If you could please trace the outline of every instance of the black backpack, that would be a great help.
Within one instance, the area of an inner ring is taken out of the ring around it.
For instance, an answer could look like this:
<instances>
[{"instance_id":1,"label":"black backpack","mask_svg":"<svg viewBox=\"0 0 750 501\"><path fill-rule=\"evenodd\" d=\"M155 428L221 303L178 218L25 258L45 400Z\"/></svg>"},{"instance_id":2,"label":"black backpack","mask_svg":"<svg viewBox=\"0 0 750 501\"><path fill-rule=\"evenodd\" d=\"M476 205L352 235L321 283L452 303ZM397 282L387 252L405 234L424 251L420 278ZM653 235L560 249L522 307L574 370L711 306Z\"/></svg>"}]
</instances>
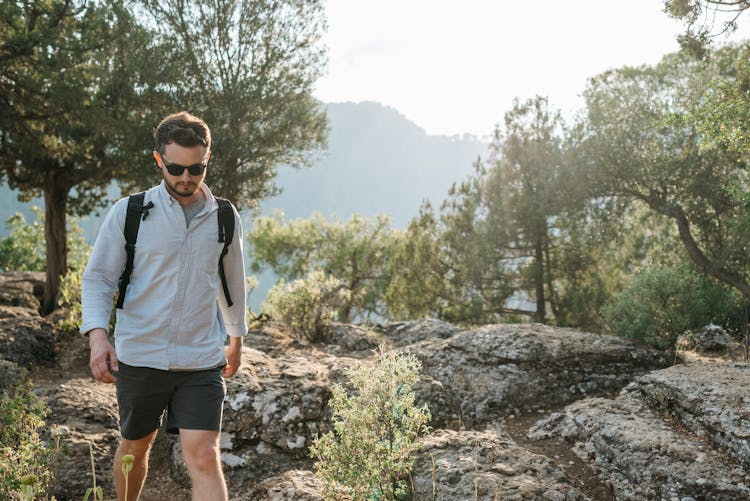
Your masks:
<instances>
[{"instance_id":1,"label":"black backpack","mask_svg":"<svg viewBox=\"0 0 750 501\"><path fill-rule=\"evenodd\" d=\"M135 246L141 221L146 219L150 210L154 205L150 202L144 206L145 192L140 192L129 196L125 224L123 232L126 240L125 248L127 253L126 265L119 280L119 292L116 307L122 309L126 290L133 270L133 264L135 252ZM233 304L227 285L223 264L223 258L226 254L233 238L235 221L232 205L228 200L216 197L219 206L218 215L219 242L224 244L218 263L219 273L225 297L230 308Z\"/></svg>"}]
</instances>

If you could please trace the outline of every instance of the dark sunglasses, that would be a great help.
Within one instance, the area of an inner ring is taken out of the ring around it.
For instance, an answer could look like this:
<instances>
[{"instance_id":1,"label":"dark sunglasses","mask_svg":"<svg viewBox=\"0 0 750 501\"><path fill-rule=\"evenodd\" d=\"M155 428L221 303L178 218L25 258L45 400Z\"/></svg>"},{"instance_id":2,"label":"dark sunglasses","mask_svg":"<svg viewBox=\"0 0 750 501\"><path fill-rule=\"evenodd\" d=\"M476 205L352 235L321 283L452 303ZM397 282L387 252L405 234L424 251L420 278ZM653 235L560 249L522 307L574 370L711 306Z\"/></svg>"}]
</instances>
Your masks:
<instances>
[{"instance_id":1,"label":"dark sunglasses","mask_svg":"<svg viewBox=\"0 0 750 501\"><path fill-rule=\"evenodd\" d=\"M186 168L191 176L196 176L201 175L207 167L208 161L207 159L205 162L195 164L188 166L179 165L179 164L168 163L162 158L163 164L171 176L181 176Z\"/></svg>"}]
</instances>

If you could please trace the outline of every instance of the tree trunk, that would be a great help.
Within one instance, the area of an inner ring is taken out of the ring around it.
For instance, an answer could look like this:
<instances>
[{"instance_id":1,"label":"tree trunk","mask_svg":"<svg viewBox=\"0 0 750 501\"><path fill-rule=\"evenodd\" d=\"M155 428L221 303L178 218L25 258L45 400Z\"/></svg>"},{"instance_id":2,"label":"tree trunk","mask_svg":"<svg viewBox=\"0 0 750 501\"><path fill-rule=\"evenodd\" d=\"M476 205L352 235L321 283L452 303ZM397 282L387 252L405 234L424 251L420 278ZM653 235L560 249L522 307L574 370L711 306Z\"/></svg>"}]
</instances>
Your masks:
<instances>
[{"instance_id":1,"label":"tree trunk","mask_svg":"<svg viewBox=\"0 0 750 501\"><path fill-rule=\"evenodd\" d=\"M555 290L553 285L552 266L550 255L549 237L545 237L544 253L545 257L545 277L548 290L548 297L552 314L555 319L557 324L559 325L559 321L560 313L557 306Z\"/></svg>"},{"instance_id":2,"label":"tree trunk","mask_svg":"<svg viewBox=\"0 0 750 501\"><path fill-rule=\"evenodd\" d=\"M656 197L642 195L638 197L646 202L652 209L675 220L681 240L691 261L703 271L716 279L738 290L746 299L750 301L750 284L741 273L722 267L720 263L710 260L700 248L692 233L690 222L682 207L678 205L669 205L663 200Z\"/></svg>"},{"instance_id":3,"label":"tree trunk","mask_svg":"<svg viewBox=\"0 0 750 501\"><path fill-rule=\"evenodd\" d=\"M542 238L538 237L536 240L534 248L535 249L534 270L534 281L536 292L536 310L535 319L537 322L544 323L546 316L546 304L544 280L544 252Z\"/></svg>"},{"instance_id":4,"label":"tree trunk","mask_svg":"<svg viewBox=\"0 0 750 501\"><path fill-rule=\"evenodd\" d=\"M60 282L67 270L67 238L66 219L67 197L69 190L68 184L59 179L56 168L48 171L47 178L44 188L45 214L46 269L46 279L41 313L45 315L56 309Z\"/></svg>"}]
</instances>

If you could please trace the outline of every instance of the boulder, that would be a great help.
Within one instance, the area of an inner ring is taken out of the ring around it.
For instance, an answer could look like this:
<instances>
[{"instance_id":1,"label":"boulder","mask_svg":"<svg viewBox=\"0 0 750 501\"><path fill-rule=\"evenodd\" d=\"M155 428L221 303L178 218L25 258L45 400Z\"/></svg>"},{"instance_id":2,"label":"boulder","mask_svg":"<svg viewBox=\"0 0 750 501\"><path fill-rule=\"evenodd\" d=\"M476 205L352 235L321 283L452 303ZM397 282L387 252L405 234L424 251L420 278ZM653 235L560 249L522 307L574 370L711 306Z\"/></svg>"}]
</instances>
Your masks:
<instances>
[{"instance_id":1,"label":"boulder","mask_svg":"<svg viewBox=\"0 0 750 501\"><path fill-rule=\"evenodd\" d=\"M325 350L331 353L353 357L362 358L372 356L373 353L384 340L379 334L359 326L346 324L334 323L325 332L320 341L333 349Z\"/></svg>"},{"instance_id":2,"label":"boulder","mask_svg":"<svg viewBox=\"0 0 750 501\"><path fill-rule=\"evenodd\" d=\"M0 305L7 306L24 308L38 312L41 305L39 299L43 294L45 280L45 276L44 272L31 272L16 271L0 273Z\"/></svg>"},{"instance_id":3,"label":"boulder","mask_svg":"<svg viewBox=\"0 0 750 501\"><path fill-rule=\"evenodd\" d=\"M634 381L627 389L635 394L651 408L671 417L697 437L707 439L717 448L728 454L750 473L750 363L730 363L716 364L695 363L675 366L662 370L652 372Z\"/></svg>"},{"instance_id":4,"label":"boulder","mask_svg":"<svg viewBox=\"0 0 750 501\"><path fill-rule=\"evenodd\" d=\"M16 306L0 305L0 319L9 318L27 318L38 317L39 315L38 311L24 306Z\"/></svg>"},{"instance_id":5,"label":"boulder","mask_svg":"<svg viewBox=\"0 0 750 501\"><path fill-rule=\"evenodd\" d=\"M389 323L375 326L374 330L381 333L389 339L395 346L402 347L422 341L433 339L446 339L461 331L459 327L453 325L439 320L431 319L426 320Z\"/></svg>"},{"instance_id":6,"label":"boulder","mask_svg":"<svg viewBox=\"0 0 750 501\"><path fill-rule=\"evenodd\" d=\"M231 501L323 501L322 490L322 481L315 476L310 470L290 470L267 478L256 485L231 497Z\"/></svg>"},{"instance_id":7,"label":"boulder","mask_svg":"<svg viewBox=\"0 0 750 501\"><path fill-rule=\"evenodd\" d=\"M530 439L560 437L573 442L576 454L595 468L602 480L610 484L617 500L672 499L708 499L722 501L750 498L750 477L742 461L728 455L712 446L711 442L687 432L681 423L668 419L655 403L659 398L653 395L671 395L661 399L665 404L678 394L660 391L666 380L671 381L670 387L684 387L688 384L677 384L680 378L693 378L690 374L670 369L657 371L628 386L614 399L590 398L579 401L537 423L527 434ZM746 423L742 417L736 415L724 421L740 434ZM710 409L711 404L707 403L704 409L717 419L709 422L717 423L722 409ZM723 385L718 384L704 395L716 397L716 404ZM732 399L733 391L726 398ZM738 445L742 441L731 441ZM726 443L727 448L735 447Z\"/></svg>"},{"instance_id":8,"label":"boulder","mask_svg":"<svg viewBox=\"0 0 750 501\"><path fill-rule=\"evenodd\" d=\"M720 357L739 358L743 350L741 344L719 326L711 324L701 329L688 332L680 336L677 341L676 346L679 351L688 351L711 357Z\"/></svg>"},{"instance_id":9,"label":"boulder","mask_svg":"<svg viewBox=\"0 0 750 501\"><path fill-rule=\"evenodd\" d=\"M88 487L92 486L90 444L93 449L93 459L96 470L97 485L102 486L105 492L113 492L112 471L113 460L119 437L119 426L114 385L103 384L86 377L63 380L62 384L38 387L37 391L45 400L51 412L47 420L50 427L67 430L62 442L67 450L56 474L55 494L57 501L80 500Z\"/></svg>"},{"instance_id":10,"label":"boulder","mask_svg":"<svg viewBox=\"0 0 750 501\"><path fill-rule=\"evenodd\" d=\"M448 501L478 499L483 500L532 500L569 501L590 499L575 488L563 472L547 458L519 447L508 435L501 431L461 431L439 430L425 438L424 448L419 453L413 470L414 498L441 501Z\"/></svg>"},{"instance_id":11,"label":"boulder","mask_svg":"<svg viewBox=\"0 0 750 501\"><path fill-rule=\"evenodd\" d=\"M667 358L663 352L641 348L621 338L535 324L499 324L457 333L446 339L430 339L404 347L421 360L425 377L418 396L433 409L440 409L433 416L433 426L471 427L519 412L549 409L584 397L614 393L638 376L650 370L667 366Z\"/></svg>"},{"instance_id":12,"label":"boulder","mask_svg":"<svg viewBox=\"0 0 750 501\"><path fill-rule=\"evenodd\" d=\"M37 315L36 316L8 317L0 318L0 358L11 361L21 366L31 368L54 358L55 354L55 333L53 325L48 321Z\"/></svg>"},{"instance_id":13,"label":"boulder","mask_svg":"<svg viewBox=\"0 0 750 501\"><path fill-rule=\"evenodd\" d=\"M235 376L227 380L227 396L225 400L221 442L222 458L229 481L258 482L264 478L308 465L307 451L315 436L329 430L330 412L328 406L333 382L342 381L347 368L361 362L355 358L336 357L312 348L305 350L274 351L274 356L245 346L243 350L243 365ZM175 478L187 481L177 443L173 455ZM253 337L246 342L254 345Z\"/></svg>"}]
</instances>

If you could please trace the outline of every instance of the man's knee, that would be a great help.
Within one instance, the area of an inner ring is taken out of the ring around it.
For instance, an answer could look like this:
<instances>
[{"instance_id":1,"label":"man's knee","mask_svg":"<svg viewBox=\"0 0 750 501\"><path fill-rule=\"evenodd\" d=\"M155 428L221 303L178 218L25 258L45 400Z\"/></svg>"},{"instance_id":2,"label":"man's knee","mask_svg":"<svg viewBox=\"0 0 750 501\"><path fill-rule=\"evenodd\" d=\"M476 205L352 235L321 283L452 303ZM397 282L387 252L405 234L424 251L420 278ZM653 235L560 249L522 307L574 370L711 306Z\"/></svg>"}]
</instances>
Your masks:
<instances>
[{"instance_id":1,"label":"man's knee","mask_svg":"<svg viewBox=\"0 0 750 501\"><path fill-rule=\"evenodd\" d=\"M156 435L156 430L150 434L140 439L134 440L130 440L122 438L120 442L120 451L122 455L131 454L138 458L142 458L147 457L152 446Z\"/></svg>"},{"instance_id":2,"label":"man's knee","mask_svg":"<svg viewBox=\"0 0 750 501\"><path fill-rule=\"evenodd\" d=\"M215 471L220 468L220 452L218 438L218 434L214 434L210 432L197 433L193 431L190 431L180 430L181 442L184 460L189 471L202 472L208 472Z\"/></svg>"}]
</instances>

